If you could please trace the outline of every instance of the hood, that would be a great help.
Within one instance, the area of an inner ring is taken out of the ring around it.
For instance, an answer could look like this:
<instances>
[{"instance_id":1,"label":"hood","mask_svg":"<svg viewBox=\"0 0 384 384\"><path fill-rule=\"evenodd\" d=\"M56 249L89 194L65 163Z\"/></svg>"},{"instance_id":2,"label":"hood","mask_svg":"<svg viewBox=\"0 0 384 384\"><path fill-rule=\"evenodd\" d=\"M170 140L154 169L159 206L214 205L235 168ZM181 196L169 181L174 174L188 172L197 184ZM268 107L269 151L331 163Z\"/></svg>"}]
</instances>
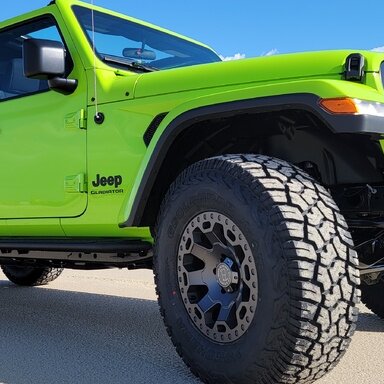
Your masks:
<instances>
[{"instance_id":1,"label":"hood","mask_svg":"<svg viewBox=\"0 0 384 384\"><path fill-rule=\"evenodd\" d=\"M384 54L367 51L358 51L345 50L341 51L328 51L280 55L208 64L161 71L143 74L137 80L134 94L135 98L184 92L208 88L236 87L238 85L254 85L258 83L286 81L299 79L318 78L340 79L344 71L344 66L347 56L353 53L361 53L366 59L366 71L379 71L380 64L384 59Z\"/></svg>"}]
</instances>

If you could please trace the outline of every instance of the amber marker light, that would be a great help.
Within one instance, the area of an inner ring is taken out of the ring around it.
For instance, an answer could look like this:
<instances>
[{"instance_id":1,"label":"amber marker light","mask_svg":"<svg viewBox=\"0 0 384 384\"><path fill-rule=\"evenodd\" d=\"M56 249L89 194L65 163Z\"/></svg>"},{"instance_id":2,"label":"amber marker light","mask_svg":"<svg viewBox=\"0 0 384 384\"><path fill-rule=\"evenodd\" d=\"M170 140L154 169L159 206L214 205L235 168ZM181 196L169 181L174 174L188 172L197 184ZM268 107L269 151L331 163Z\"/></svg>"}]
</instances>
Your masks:
<instances>
[{"instance_id":1,"label":"amber marker light","mask_svg":"<svg viewBox=\"0 0 384 384\"><path fill-rule=\"evenodd\" d=\"M323 109L329 113L334 114L340 114L369 115L373 116L384 117L384 104L382 103L371 101L357 99L345 98L332 98L328 99L323 99L320 101L320 105Z\"/></svg>"},{"instance_id":2,"label":"amber marker light","mask_svg":"<svg viewBox=\"0 0 384 384\"><path fill-rule=\"evenodd\" d=\"M320 106L328 112L335 114L354 114L359 113L359 111L357 107L354 99L346 98L334 98L330 99L322 99L320 102Z\"/></svg>"}]
</instances>

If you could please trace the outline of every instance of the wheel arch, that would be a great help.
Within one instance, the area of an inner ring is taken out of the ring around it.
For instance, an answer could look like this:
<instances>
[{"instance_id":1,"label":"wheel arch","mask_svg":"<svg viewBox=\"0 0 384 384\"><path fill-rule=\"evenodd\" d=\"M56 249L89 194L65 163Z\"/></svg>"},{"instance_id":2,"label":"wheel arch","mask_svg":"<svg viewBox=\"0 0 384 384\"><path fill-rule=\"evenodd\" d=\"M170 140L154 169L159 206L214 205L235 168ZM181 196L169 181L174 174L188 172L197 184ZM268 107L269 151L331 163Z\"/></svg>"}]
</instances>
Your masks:
<instances>
[{"instance_id":1,"label":"wheel arch","mask_svg":"<svg viewBox=\"0 0 384 384\"><path fill-rule=\"evenodd\" d=\"M179 115L166 125L157 141L140 181L126 220L120 224L121 227L140 226L153 226L162 200L171 183L183 169L195 162L208 157L229 153L259 153L280 158L305 168L305 162L310 168L315 166L313 177L322 176L322 182L326 185L382 181L382 175L377 170L378 163L382 161L382 152L373 132L367 132L366 122L353 115L336 116L329 114L319 107L320 96L308 93L300 93L235 101L205 106L189 110ZM305 169L311 174L311 169Z\"/></svg>"}]
</instances>

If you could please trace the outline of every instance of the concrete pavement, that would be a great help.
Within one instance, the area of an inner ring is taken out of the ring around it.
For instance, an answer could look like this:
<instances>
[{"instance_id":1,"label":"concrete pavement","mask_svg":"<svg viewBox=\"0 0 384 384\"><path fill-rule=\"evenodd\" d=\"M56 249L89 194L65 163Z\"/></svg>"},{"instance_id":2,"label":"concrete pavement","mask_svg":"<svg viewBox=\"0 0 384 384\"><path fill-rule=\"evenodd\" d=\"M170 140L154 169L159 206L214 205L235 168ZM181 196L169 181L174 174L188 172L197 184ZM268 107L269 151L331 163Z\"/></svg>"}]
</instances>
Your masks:
<instances>
[{"instance_id":1,"label":"concrete pavement","mask_svg":"<svg viewBox=\"0 0 384 384\"><path fill-rule=\"evenodd\" d=\"M120 384L125 383L144 384L195 384L199 383L177 355L166 333L158 310L151 271L110 270L106 271L76 271L66 270L57 280L46 287L34 288L19 288L8 282L4 276L0 274L0 384L55 384L96 383ZM318 384L384 384L384 323L363 307L358 328L347 354L333 372L318 382Z\"/></svg>"}]
</instances>

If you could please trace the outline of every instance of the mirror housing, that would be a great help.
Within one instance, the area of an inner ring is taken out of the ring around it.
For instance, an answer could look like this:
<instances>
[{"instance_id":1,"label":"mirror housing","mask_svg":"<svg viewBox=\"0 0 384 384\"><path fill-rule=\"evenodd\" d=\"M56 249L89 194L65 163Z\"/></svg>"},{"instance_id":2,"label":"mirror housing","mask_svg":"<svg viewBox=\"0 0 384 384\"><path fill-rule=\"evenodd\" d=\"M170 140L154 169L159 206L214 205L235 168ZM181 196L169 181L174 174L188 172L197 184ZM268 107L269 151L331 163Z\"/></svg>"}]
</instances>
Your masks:
<instances>
[{"instance_id":1,"label":"mirror housing","mask_svg":"<svg viewBox=\"0 0 384 384\"><path fill-rule=\"evenodd\" d=\"M77 87L77 80L73 80L64 78L66 62L65 58L66 54L65 48L61 42L42 39L34 39L30 38L23 41L23 52L24 74L27 78L34 79L47 80L50 88L66 94L73 93Z\"/></svg>"},{"instance_id":2,"label":"mirror housing","mask_svg":"<svg viewBox=\"0 0 384 384\"><path fill-rule=\"evenodd\" d=\"M64 76L65 70L65 50L63 45L59 42L40 39L26 39L23 44L24 73L27 78L44 80L48 80L55 77L60 77Z\"/></svg>"}]
</instances>

